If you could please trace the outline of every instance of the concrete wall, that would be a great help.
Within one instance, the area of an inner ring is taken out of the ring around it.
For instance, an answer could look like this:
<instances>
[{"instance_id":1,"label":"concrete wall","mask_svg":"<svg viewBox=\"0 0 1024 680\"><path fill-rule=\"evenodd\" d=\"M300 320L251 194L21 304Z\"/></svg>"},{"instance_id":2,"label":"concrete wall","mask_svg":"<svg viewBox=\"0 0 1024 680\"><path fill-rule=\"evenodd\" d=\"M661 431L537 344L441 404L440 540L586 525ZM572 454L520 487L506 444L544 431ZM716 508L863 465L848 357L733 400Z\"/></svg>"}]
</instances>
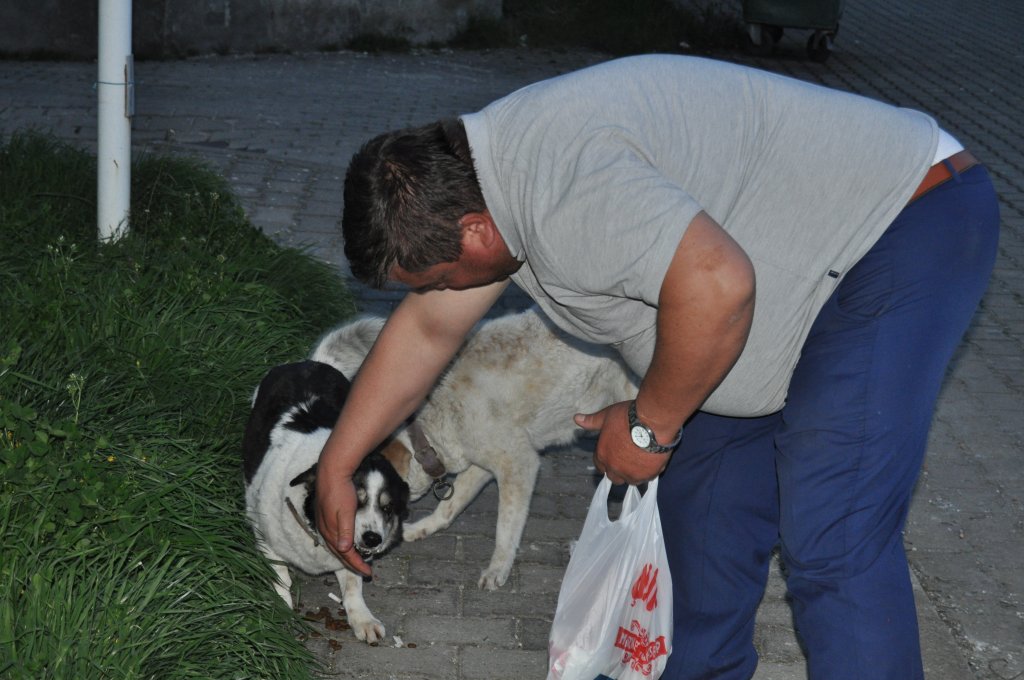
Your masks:
<instances>
[{"instance_id":1,"label":"concrete wall","mask_svg":"<svg viewBox=\"0 0 1024 680\"><path fill-rule=\"evenodd\" d=\"M371 33L403 38L415 45L448 40L463 28L471 17L498 18L501 14L501 0L133 0L133 51L137 58L168 58L211 53L283 52L342 48L354 36ZM52 56L62 58L91 59L96 57L98 0L0 0L0 56Z\"/></svg>"}]
</instances>

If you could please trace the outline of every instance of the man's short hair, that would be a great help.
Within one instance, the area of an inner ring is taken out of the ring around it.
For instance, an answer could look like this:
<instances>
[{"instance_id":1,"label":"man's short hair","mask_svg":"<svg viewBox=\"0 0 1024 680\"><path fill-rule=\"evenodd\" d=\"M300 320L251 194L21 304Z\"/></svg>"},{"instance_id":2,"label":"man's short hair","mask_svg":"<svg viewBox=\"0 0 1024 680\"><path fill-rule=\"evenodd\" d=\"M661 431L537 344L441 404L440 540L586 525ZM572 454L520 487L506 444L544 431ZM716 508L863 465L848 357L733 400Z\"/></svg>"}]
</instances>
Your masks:
<instances>
[{"instance_id":1,"label":"man's short hair","mask_svg":"<svg viewBox=\"0 0 1024 680\"><path fill-rule=\"evenodd\" d=\"M383 287L396 264L408 272L419 272L439 263L456 261L461 255L461 219L469 212L481 212L486 209L461 120L447 119L426 125L387 133L368 141L351 159L345 179L342 227L346 253L353 276L374 288Z\"/></svg>"}]
</instances>

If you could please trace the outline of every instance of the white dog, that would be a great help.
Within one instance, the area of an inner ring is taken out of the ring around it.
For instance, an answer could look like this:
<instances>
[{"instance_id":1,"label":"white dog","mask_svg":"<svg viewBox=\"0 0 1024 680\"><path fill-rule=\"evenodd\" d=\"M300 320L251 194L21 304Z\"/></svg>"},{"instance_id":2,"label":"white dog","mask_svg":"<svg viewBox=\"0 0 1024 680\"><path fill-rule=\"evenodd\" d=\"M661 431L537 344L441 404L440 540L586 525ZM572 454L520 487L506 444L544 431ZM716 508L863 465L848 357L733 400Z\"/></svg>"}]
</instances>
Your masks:
<instances>
[{"instance_id":1,"label":"white dog","mask_svg":"<svg viewBox=\"0 0 1024 680\"><path fill-rule=\"evenodd\" d=\"M535 309L479 323L413 421L421 427L445 469L431 474L413 460L414 445L409 426L397 432L394 441L407 447L402 461L388 456L409 486L412 500L421 497L444 471L457 475L451 497L439 503L432 515L404 527L404 540L419 540L449 526L492 478L496 480L499 499L495 550L478 586L493 591L508 579L525 524L539 466L539 450L572 442L578 430L572 419L575 413L590 413L610 404L636 397L636 380L613 349L584 344L550 325ZM385 323L382 318L364 317L331 331L320 340L310 358L333 366L346 375L354 376Z\"/></svg>"}]
</instances>

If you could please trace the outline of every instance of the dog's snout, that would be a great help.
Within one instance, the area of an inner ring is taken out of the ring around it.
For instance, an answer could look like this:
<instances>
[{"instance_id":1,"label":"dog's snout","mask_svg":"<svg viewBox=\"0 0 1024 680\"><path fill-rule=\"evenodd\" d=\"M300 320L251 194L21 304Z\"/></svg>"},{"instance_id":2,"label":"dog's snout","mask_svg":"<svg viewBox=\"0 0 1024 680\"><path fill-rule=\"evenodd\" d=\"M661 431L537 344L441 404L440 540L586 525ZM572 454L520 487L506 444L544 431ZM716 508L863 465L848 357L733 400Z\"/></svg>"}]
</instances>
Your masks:
<instances>
[{"instance_id":1,"label":"dog's snout","mask_svg":"<svg viewBox=\"0 0 1024 680\"><path fill-rule=\"evenodd\" d=\"M374 548L378 546L382 543L382 539L381 535L375 532L367 531L362 536L362 543L368 548Z\"/></svg>"}]
</instances>

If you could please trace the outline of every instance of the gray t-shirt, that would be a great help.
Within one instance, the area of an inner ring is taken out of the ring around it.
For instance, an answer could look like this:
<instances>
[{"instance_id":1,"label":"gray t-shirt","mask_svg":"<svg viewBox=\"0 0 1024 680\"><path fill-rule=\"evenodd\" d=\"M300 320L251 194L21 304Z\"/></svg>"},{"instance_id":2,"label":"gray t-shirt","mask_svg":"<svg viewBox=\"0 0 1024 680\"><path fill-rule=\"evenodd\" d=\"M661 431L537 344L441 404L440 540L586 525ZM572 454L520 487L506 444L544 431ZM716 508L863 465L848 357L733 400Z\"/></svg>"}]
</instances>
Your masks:
<instances>
[{"instance_id":1,"label":"gray t-shirt","mask_svg":"<svg viewBox=\"0 0 1024 680\"><path fill-rule=\"evenodd\" d=\"M653 355L657 304L662 280L686 227L701 209L709 213L745 250L754 264L757 283L755 314L748 342L736 365L701 409L723 415L756 417L782 408L792 373L814 317L845 274L874 243L907 202L930 165L939 134L935 121L924 114L757 70L701 58L677 56L642 56L612 61L524 88L463 119L486 203L512 254L526 263L512 278L563 330L588 341L616 346L633 369L643 376Z\"/></svg>"}]
</instances>

